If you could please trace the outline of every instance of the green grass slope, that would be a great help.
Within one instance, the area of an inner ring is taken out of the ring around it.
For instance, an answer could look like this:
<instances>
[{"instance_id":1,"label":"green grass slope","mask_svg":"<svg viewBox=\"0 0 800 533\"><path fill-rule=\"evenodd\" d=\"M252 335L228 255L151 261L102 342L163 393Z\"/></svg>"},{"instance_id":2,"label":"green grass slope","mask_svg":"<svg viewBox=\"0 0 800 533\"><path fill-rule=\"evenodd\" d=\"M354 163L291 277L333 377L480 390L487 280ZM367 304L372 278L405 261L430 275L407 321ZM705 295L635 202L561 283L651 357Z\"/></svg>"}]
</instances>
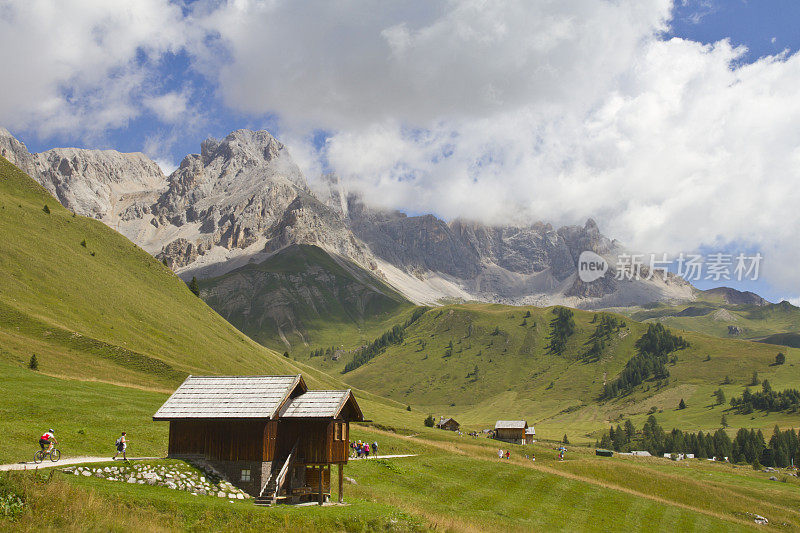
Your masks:
<instances>
[{"instance_id":1,"label":"green grass slope","mask_svg":"<svg viewBox=\"0 0 800 533\"><path fill-rule=\"evenodd\" d=\"M167 268L123 237L98 221L74 215L65 209L40 186L5 160L0 158L0 298L0 360L23 365L36 353L41 372L56 375L78 376L169 389L188 373L278 373L291 371L288 363L274 352L259 345L239 332L187 289L186 285Z\"/></svg>"},{"instance_id":2,"label":"green grass slope","mask_svg":"<svg viewBox=\"0 0 800 533\"><path fill-rule=\"evenodd\" d=\"M0 461L28 459L35 436L49 427L57 428L68 455L106 453L117 432L127 429L141 454L163 454L166 443L166 426L153 423L149 417L188 374L303 374L309 386L316 388L344 388L345 384L313 368L284 357L255 342L229 324L189 290L181 280L159 262L99 221L73 215L27 176L0 157L0 285L0 427L5 439L0 451ZM402 420L412 417L400 404L357 390L359 401L369 415ZM27 368L33 354L40 364L37 371Z\"/></svg>"},{"instance_id":3,"label":"green grass slope","mask_svg":"<svg viewBox=\"0 0 800 533\"><path fill-rule=\"evenodd\" d=\"M536 425L537 435L558 439L567 433L573 441L593 442L598 431L627 416L640 426L649 413L656 412L664 427L707 431L718 428L724 412L731 426L772 428L776 423L789 428L800 424L797 414L779 413L734 414L727 405L715 405L713 392L721 387L728 398L741 394L755 370L777 389L800 386L800 350L675 330L690 342L690 347L674 353L678 361L668 365L670 379L660 387L654 380L645 382L628 395L609 400L601 399L604 382L615 379L635 352L634 344L649 326L616 314L626 325L613 333L598 358L586 357L596 325L594 312L574 310L575 331L561 355L548 349L552 308L516 307L487 304L463 304L431 309L406 329L402 343L388 346L383 353L351 372L341 373L349 359L307 357L301 360L340 377L352 385L437 415L454 416L470 429L491 427L496 419L525 419ZM776 366L772 364L778 351L786 352L787 364ZM688 407L679 411L677 406L683 397ZM727 375L733 383L722 385Z\"/></svg>"},{"instance_id":4,"label":"green grass slope","mask_svg":"<svg viewBox=\"0 0 800 533\"><path fill-rule=\"evenodd\" d=\"M410 308L411 304L397 292L373 275L348 260L332 256L320 248L312 245L293 245L283 249L259 264L250 264L221 276L200 281L201 296L214 309L239 329L258 342L277 350L303 350L308 344L338 346L343 335L359 337L370 334L378 324Z\"/></svg>"},{"instance_id":5,"label":"green grass slope","mask_svg":"<svg viewBox=\"0 0 800 533\"><path fill-rule=\"evenodd\" d=\"M775 304L768 303L761 305L746 302L746 299L724 299L718 293L698 291L698 299L692 303L675 305L666 303L656 304L643 308L639 307L615 309L611 310L622 313L637 321L652 322L658 321L669 327L698 332L724 338L737 338L751 340L758 340L780 334L793 333L800 333L800 309L786 302ZM770 341L776 344L782 344L786 339L777 335Z\"/></svg>"},{"instance_id":6,"label":"green grass slope","mask_svg":"<svg viewBox=\"0 0 800 533\"><path fill-rule=\"evenodd\" d=\"M17 495L25 500L23 512L12 521L0 517L0 527L25 531L57 528L66 531L120 529L217 531L221 530L338 531L541 531L606 531L619 529L649 531L755 531L754 513L769 518L769 525L757 529L791 530L800 527L798 481L779 472L785 482L769 481L769 473L704 461L673 462L657 458L595 457L590 449L571 447L564 462L556 460L553 448L545 445L511 446L511 460L497 460L495 441L457 437L447 432L427 429L396 433L365 427L353 429L353 438L380 442L383 451L418 454L404 459L350 461L345 473L357 483L344 486L347 506L255 508L250 500L232 502L209 496L196 496L168 489L57 473L51 478L29 472L0 477L0 493ZM535 452L536 463L524 457Z\"/></svg>"}]
</instances>

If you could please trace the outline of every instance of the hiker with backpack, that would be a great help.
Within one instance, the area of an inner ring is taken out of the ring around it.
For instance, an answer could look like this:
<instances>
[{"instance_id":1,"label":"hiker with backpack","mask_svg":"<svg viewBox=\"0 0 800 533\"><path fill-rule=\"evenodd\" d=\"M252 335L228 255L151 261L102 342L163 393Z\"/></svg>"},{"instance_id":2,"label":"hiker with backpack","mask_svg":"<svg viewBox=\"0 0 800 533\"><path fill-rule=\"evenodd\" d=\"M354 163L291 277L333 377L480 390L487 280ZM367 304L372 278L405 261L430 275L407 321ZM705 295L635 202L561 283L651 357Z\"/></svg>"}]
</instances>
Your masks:
<instances>
[{"instance_id":1,"label":"hiker with backpack","mask_svg":"<svg viewBox=\"0 0 800 533\"><path fill-rule=\"evenodd\" d=\"M378 445L376 440L372 444L372 448L371 448L373 456L377 456Z\"/></svg>"},{"instance_id":2,"label":"hiker with backpack","mask_svg":"<svg viewBox=\"0 0 800 533\"><path fill-rule=\"evenodd\" d=\"M127 447L126 432L122 432L120 437L116 440L115 445L117 452L112 458L114 461L118 455L122 454L123 460L127 462L126 451Z\"/></svg>"}]
</instances>

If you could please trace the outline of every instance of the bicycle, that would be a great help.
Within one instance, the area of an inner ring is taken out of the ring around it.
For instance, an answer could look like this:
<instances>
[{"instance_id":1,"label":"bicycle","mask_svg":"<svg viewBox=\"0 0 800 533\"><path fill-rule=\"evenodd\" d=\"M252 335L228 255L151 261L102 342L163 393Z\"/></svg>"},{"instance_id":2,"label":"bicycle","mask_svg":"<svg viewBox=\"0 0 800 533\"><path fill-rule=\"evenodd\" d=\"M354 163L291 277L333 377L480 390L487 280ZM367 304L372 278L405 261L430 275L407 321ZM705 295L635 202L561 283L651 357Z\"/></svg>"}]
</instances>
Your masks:
<instances>
[{"instance_id":1,"label":"bicycle","mask_svg":"<svg viewBox=\"0 0 800 533\"><path fill-rule=\"evenodd\" d=\"M38 464L42 462L45 458L45 457L49 456L52 462L56 462L60 459L61 453L56 447L51 450L38 450L34 455L34 463Z\"/></svg>"}]
</instances>

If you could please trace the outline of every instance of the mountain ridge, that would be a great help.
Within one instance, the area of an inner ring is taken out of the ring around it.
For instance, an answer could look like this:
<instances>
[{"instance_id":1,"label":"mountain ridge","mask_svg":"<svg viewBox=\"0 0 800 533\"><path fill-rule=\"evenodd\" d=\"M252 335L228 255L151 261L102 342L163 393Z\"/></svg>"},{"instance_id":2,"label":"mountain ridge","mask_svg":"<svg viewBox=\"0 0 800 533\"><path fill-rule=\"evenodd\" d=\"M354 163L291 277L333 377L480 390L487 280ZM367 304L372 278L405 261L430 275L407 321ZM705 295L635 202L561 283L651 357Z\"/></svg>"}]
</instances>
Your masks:
<instances>
[{"instance_id":1,"label":"mountain ridge","mask_svg":"<svg viewBox=\"0 0 800 533\"><path fill-rule=\"evenodd\" d=\"M412 301L422 304L473 300L513 304L559 304L590 308L641 304L653 301L694 299L694 288L680 278L622 281L614 279L613 272L591 286L578 280L576 264L579 254L587 249L604 256L611 265L615 264L614 255L625 249L618 242L603 236L591 218L584 225L556 228L540 221L525 226L492 226L465 220L444 221L432 215L411 216L366 205L358 193L348 191L336 176L325 176L322 186L313 191L283 144L266 131L236 130L221 140L207 139L201 143L199 154L188 154L174 172L164 177L157 165L142 155L60 148L33 155L6 130L0 130L0 151L10 156L70 209L102 220L175 270L182 278L218 276L250 262L261 262L277 251L292 244L312 244L351 260L394 287ZM103 172L104 165L116 170Z\"/></svg>"}]
</instances>

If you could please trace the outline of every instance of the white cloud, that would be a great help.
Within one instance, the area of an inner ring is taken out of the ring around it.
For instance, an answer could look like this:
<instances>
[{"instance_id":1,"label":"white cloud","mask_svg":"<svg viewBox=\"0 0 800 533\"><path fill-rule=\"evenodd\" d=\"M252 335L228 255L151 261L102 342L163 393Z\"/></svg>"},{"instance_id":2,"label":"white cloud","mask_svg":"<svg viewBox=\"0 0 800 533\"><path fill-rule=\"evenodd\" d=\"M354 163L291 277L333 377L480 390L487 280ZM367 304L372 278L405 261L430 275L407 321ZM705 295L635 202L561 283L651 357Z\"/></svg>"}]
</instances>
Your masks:
<instances>
[{"instance_id":1,"label":"white cloud","mask_svg":"<svg viewBox=\"0 0 800 533\"><path fill-rule=\"evenodd\" d=\"M642 251L667 252L734 246L762 251L764 275L789 294L796 288L800 249L792 243L799 224L800 124L800 55L786 53L741 65L743 52L724 41L708 46L680 39L664 41L661 33L669 23L673 6L671 0L576 0L569 2L411 0L392 4L380 2L201 1L190 5L188 18L166 0L145 0L112 6L100 1L0 3L0 62L8 79L0 103L0 123L12 128L29 127L42 133L79 130L89 132L118 127L148 109L171 128L170 134L151 134L145 150L168 167L175 131L194 115L188 92L164 92L154 78L153 67L167 51L188 50L193 68L213 81L211 87L231 109L253 119L274 114L281 121L281 137L312 177L327 166L373 201L388 207L496 222L578 223L593 216L605 232ZM332 132L321 152L312 147L311 133L319 128ZM715 5L700 0L698 9Z\"/></svg>"},{"instance_id":2,"label":"white cloud","mask_svg":"<svg viewBox=\"0 0 800 533\"><path fill-rule=\"evenodd\" d=\"M375 203L419 212L430 211L447 218L466 217L491 222L547 220L557 224L582 222L587 216L595 217L607 233L645 251L690 251L702 247L756 247L764 252L764 273L780 287L795 283L800 251L790 240L800 221L796 183L800 180L800 103L793 88L800 84L800 55L765 57L752 64L738 65L744 52L723 41L710 46L679 39L664 41L659 37L671 14L670 2L406 3L403 8L377 10L354 3L349 10L326 3L226 3L209 24L220 35L216 44L228 52L219 68L221 93L231 107L250 113L276 112L292 132L316 125L334 131L321 154L333 169Z\"/></svg>"},{"instance_id":3,"label":"white cloud","mask_svg":"<svg viewBox=\"0 0 800 533\"><path fill-rule=\"evenodd\" d=\"M425 126L433 121L445 118L483 117L535 103L543 104L591 105L594 95L609 88L615 77L627 69L641 41L664 27L672 4L667 0L648 0L625 2L598 2L594 0L536 3L521 0L500 2L416 0L390 6L377 2L354 2L343 4L319 0L307 2L230 2L200 18L209 32L219 36L212 49L197 49L209 71L218 73L221 93L230 107L249 113L279 112L286 121L328 128L365 127L388 118Z\"/></svg>"},{"instance_id":4,"label":"white cloud","mask_svg":"<svg viewBox=\"0 0 800 533\"><path fill-rule=\"evenodd\" d=\"M178 122L187 120L188 102L188 95L182 92L172 91L161 95L145 97L143 101L144 106L155 114L161 122L174 124Z\"/></svg>"},{"instance_id":5,"label":"white cloud","mask_svg":"<svg viewBox=\"0 0 800 533\"><path fill-rule=\"evenodd\" d=\"M124 126L141 112L141 98L149 87L159 85L152 77L153 64L167 51L176 51L185 44L186 30L179 6L164 0L124 0L112 3L101 0L0 0L0 63L3 69L3 92L0 101L0 122L11 129L30 129L45 137L67 132L73 136L102 134L106 129Z\"/></svg>"}]
</instances>

